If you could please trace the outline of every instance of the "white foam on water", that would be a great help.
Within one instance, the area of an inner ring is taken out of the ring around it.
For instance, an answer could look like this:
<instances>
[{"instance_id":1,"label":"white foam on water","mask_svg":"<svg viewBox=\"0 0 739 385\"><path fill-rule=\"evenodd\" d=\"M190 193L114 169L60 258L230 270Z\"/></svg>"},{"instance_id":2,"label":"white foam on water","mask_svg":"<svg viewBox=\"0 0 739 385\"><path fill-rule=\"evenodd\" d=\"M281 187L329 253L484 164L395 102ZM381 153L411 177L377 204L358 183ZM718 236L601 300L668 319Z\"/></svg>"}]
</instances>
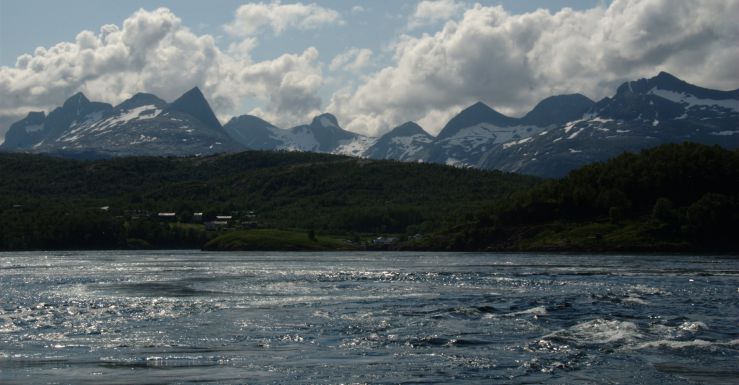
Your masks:
<instances>
[{"instance_id":1,"label":"white foam on water","mask_svg":"<svg viewBox=\"0 0 739 385\"><path fill-rule=\"evenodd\" d=\"M704 323L699 321L695 322L690 322L686 321L678 327L680 330L690 332L696 332L700 330L703 330L708 329L707 325Z\"/></svg>"},{"instance_id":2,"label":"white foam on water","mask_svg":"<svg viewBox=\"0 0 739 385\"><path fill-rule=\"evenodd\" d=\"M540 306L536 307L521 311L507 314L507 315L512 316L521 315L525 315L529 314L537 316L543 316L548 314L546 309L545 306Z\"/></svg>"},{"instance_id":3,"label":"white foam on water","mask_svg":"<svg viewBox=\"0 0 739 385\"><path fill-rule=\"evenodd\" d=\"M641 349L660 348L681 349L693 347L699 347L703 348L718 345L717 343L698 339L686 341L666 340L662 340L652 341L640 344L634 348L638 350Z\"/></svg>"},{"instance_id":4,"label":"white foam on water","mask_svg":"<svg viewBox=\"0 0 739 385\"><path fill-rule=\"evenodd\" d=\"M649 303L642 298L633 294L630 294L630 295L623 299L622 301L625 303L630 303L635 304L646 305Z\"/></svg>"},{"instance_id":5,"label":"white foam on water","mask_svg":"<svg viewBox=\"0 0 739 385\"><path fill-rule=\"evenodd\" d=\"M571 341L576 344L606 344L618 342L630 342L643 337L638 328L634 322L599 319L589 321L577 324L568 329L558 330L543 337L542 340L547 340L556 338Z\"/></svg>"},{"instance_id":6,"label":"white foam on water","mask_svg":"<svg viewBox=\"0 0 739 385\"><path fill-rule=\"evenodd\" d=\"M642 295L669 295L670 293L662 288L654 287L647 286L647 285L640 284L638 285L630 286L628 289L629 294L634 293Z\"/></svg>"}]
</instances>

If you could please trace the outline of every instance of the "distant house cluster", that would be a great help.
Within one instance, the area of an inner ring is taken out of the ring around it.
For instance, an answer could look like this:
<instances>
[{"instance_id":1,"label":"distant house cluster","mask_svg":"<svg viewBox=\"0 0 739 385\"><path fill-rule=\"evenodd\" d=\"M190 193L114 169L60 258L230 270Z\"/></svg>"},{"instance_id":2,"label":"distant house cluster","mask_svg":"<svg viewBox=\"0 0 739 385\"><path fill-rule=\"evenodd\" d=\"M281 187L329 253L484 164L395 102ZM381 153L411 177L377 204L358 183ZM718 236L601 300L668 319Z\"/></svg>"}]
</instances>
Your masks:
<instances>
[{"instance_id":1,"label":"distant house cluster","mask_svg":"<svg viewBox=\"0 0 739 385\"><path fill-rule=\"evenodd\" d=\"M212 231L230 229L236 229L253 228L258 227L257 216L255 210L249 210L245 212L240 212L236 211L226 214L208 214L203 212L185 213L180 213L172 211L151 212L147 210L128 210L124 213L126 217L135 220L150 218L155 219L161 222L203 224L206 230ZM105 211L110 211L110 206L103 206L98 209Z\"/></svg>"},{"instance_id":2,"label":"distant house cluster","mask_svg":"<svg viewBox=\"0 0 739 385\"><path fill-rule=\"evenodd\" d=\"M385 237L381 236L374 239L373 238L372 244L376 246L384 246L391 245L397 242L397 238L393 237Z\"/></svg>"}]
</instances>

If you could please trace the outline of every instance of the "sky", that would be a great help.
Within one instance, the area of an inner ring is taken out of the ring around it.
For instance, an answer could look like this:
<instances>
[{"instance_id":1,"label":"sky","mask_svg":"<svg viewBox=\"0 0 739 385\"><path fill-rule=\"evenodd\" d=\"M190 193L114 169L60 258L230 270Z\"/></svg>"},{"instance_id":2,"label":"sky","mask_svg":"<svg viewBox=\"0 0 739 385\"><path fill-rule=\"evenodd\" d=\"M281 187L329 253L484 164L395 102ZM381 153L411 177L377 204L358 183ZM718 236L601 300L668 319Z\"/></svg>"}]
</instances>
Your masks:
<instances>
[{"instance_id":1,"label":"sky","mask_svg":"<svg viewBox=\"0 0 739 385\"><path fill-rule=\"evenodd\" d=\"M0 134L30 111L49 111L80 90L92 100L117 104L138 92L151 92L170 102L195 85L201 88L223 124L234 115L253 114L285 128L308 122L321 111L335 114L345 129L375 137L407 121L415 121L435 135L454 114L479 100L510 116L521 116L543 98L556 94L581 93L595 100L611 95L620 83L667 71L691 83L717 89L736 89L739 85L739 22L739 0L486 1L440 0L405 1L391 0L360 1L338 0L245 2L229 0L208 2L196 1L0 0Z\"/></svg>"}]
</instances>

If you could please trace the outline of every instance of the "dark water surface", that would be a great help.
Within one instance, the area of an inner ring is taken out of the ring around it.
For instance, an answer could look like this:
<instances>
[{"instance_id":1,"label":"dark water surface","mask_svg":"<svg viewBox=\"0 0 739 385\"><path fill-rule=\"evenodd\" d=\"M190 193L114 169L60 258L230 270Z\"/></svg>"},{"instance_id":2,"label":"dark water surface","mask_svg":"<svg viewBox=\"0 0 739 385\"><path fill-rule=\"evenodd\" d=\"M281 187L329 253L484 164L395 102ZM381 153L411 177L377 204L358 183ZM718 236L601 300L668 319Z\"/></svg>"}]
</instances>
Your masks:
<instances>
[{"instance_id":1,"label":"dark water surface","mask_svg":"<svg viewBox=\"0 0 739 385\"><path fill-rule=\"evenodd\" d=\"M632 384L739 384L739 259L728 257L424 253L218 253L180 251L106 252L54 252L0 253L0 383L130 384L135 383L319 383Z\"/></svg>"}]
</instances>

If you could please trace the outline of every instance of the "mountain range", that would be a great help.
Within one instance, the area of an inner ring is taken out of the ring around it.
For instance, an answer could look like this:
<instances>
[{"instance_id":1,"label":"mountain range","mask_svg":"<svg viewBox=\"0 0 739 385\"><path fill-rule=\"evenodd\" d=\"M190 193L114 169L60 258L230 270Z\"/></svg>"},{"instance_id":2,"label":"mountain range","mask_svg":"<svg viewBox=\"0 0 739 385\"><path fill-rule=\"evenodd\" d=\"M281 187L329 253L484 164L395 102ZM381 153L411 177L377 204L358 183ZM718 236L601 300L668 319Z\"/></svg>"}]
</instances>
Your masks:
<instances>
[{"instance_id":1,"label":"mountain range","mask_svg":"<svg viewBox=\"0 0 739 385\"><path fill-rule=\"evenodd\" d=\"M667 143L688 141L734 148L739 147L739 90L717 91L692 85L663 71L653 78L627 82L618 87L614 95L595 102L580 94L560 95L546 98L521 118L509 117L480 102L471 105L452 118L435 137L413 122L406 122L379 137L370 137L344 130L334 115L326 113L315 117L310 124L284 129L252 115L237 116L222 126L200 90L195 87L170 104L153 95L140 93L116 106L90 101L81 93L77 93L47 115L43 112L32 112L9 128L0 150L97 157L140 155L204 155L249 149L321 152L379 159L438 163L456 166L492 169L550 177L560 177L583 165L615 156L625 151L634 151Z\"/></svg>"}]
</instances>

